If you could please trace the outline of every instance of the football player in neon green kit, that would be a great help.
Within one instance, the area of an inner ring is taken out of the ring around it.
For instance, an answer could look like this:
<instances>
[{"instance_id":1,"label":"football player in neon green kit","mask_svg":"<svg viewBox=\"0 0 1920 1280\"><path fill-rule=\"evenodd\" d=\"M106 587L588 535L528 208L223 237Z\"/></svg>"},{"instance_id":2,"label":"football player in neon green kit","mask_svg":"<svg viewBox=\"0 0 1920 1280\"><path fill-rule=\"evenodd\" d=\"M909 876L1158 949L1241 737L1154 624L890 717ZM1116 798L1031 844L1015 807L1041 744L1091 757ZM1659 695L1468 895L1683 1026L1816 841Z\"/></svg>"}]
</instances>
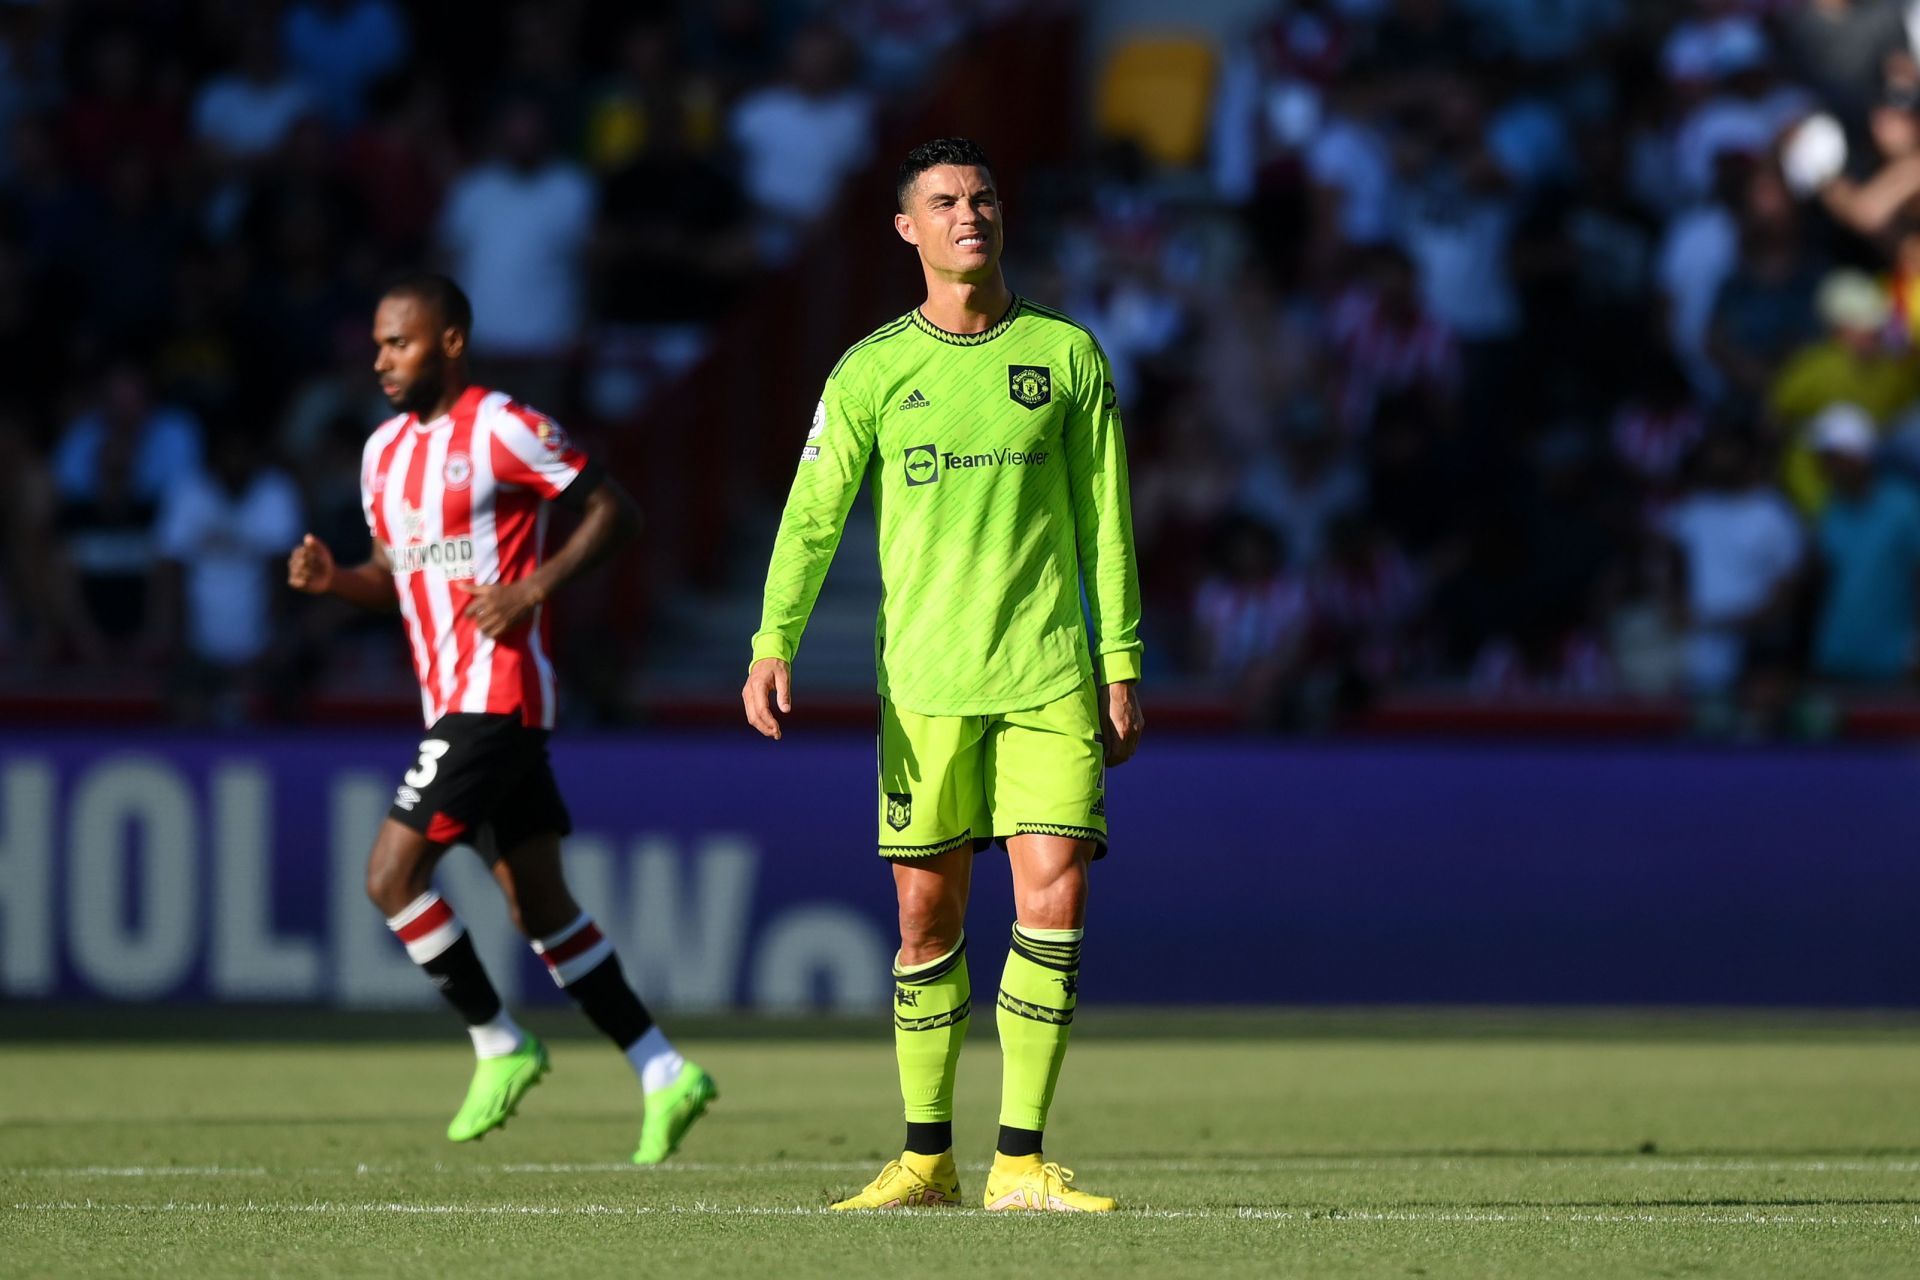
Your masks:
<instances>
[{"instance_id":1,"label":"football player in neon green kit","mask_svg":"<svg viewBox=\"0 0 1920 1280\"><path fill-rule=\"evenodd\" d=\"M774 548L743 701L749 722L775 740L792 705L790 665L858 487L872 470L884 593L876 639L880 710L879 853L893 863L902 944L894 967L896 1047L907 1122L906 1150L863 1190L834 1207L855 1210L958 1203L960 1189L951 1149L954 1074L972 1006L963 924L974 855L1001 840L1012 864L1017 919L995 1002L1003 1059L1002 1126L984 1197L987 1209L1110 1211L1115 1202L1074 1188L1072 1172L1044 1158L1041 1139L1075 1008L1089 864L1107 850L1103 768L1129 759L1142 733L1138 587L1122 434L1108 361L1090 334L1061 314L1013 295L1001 274L1001 208L985 158L972 141L945 138L914 149L898 172L896 231L919 252L928 292L924 304L853 346L833 369L808 434ZM1091 645L1082 613L1082 586L1094 621Z\"/></svg>"}]
</instances>

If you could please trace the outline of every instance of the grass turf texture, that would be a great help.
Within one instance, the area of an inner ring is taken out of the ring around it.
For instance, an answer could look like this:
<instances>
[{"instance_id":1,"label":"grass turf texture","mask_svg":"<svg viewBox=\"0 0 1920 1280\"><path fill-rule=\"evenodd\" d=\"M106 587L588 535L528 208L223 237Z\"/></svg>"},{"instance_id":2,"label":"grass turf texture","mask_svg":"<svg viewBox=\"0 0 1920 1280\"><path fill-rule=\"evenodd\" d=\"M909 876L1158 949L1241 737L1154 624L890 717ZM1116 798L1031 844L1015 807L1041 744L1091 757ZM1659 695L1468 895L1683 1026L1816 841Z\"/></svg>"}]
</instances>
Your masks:
<instances>
[{"instance_id":1,"label":"grass turf texture","mask_svg":"<svg viewBox=\"0 0 1920 1280\"><path fill-rule=\"evenodd\" d=\"M626 1166L638 1116L638 1092L622 1060L591 1039L555 1039L553 1072L505 1131L459 1148L439 1136L465 1085L470 1060L457 1030L435 1022L292 1018L309 1041L109 1039L128 1025L0 1011L0 1201L0 1271L8 1275L1005 1275L1017 1271L1112 1275L1911 1275L1920 1270L1920 1025L1910 1020L1402 1013L1146 1017L1089 1013L1067 1065L1048 1150L1126 1208L1109 1218L987 1216L975 1208L847 1217L822 1211L897 1153L897 1103L885 1030L801 1038L773 1023L681 1028L683 1041L720 1079L724 1095L673 1162L655 1171ZM999 1073L990 1023L982 1022L961 1067L959 1158L967 1203L977 1203L993 1133ZM230 1015L171 1024L208 1037L248 1033Z\"/></svg>"}]
</instances>

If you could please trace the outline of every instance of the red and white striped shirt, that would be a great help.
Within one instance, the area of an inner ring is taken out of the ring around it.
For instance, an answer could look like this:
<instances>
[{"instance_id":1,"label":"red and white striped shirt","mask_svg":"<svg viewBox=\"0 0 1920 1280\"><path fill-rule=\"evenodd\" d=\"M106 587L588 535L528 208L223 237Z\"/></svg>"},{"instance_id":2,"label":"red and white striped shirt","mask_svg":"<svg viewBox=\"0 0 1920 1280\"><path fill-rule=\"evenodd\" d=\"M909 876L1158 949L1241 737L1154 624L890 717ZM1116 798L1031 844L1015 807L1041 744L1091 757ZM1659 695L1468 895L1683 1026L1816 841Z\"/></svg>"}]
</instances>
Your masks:
<instances>
[{"instance_id":1,"label":"red and white striped shirt","mask_svg":"<svg viewBox=\"0 0 1920 1280\"><path fill-rule=\"evenodd\" d=\"M497 640L485 636L464 612L471 599L453 583L491 584L517 581L531 575L540 563L550 503L583 473L588 461L556 423L504 394L470 386L444 416L423 424L411 413L391 419L375 431L364 448L361 475L362 506L372 535L387 546L429 727L449 712L518 714L529 727L551 728L555 722L556 691L542 608Z\"/></svg>"}]
</instances>

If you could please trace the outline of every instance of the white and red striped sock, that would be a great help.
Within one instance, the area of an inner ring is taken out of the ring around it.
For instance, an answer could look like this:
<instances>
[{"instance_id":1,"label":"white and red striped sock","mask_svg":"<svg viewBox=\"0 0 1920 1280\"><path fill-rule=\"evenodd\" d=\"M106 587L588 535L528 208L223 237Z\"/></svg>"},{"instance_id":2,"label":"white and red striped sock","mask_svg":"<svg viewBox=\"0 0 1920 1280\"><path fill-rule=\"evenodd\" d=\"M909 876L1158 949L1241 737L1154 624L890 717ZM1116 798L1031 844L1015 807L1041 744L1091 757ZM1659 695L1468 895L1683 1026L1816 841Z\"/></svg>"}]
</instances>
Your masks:
<instances>
[{"instance_id":1,"label":"white and red striped sock","mask_svg":"<svg viewBox=\"0 0 1920 1280\"><path fill-rule=\"evenodd\" d=\"M436 892L428 891L386 922L410 955L465 1020L478 1058L499 1057L516 1051L525 1043L525 1035L505 1010L456 914Z\"/></svg>"},{"instance_id":2,"label":"white and red striped sock","mask_svg":"<svg viewBox=\"0 0 1920 1280\"><path fill-rule=\"evenodd\" d=\"M557 985L565 988L584 976L613 955L612 943L605 938L589 914L582 912L577 918L561 930L531 942L532 948L545 964Z\"/></svg>"},{"instance_id":3,"label":"white and red striped sock","mask_svg":"<svg viewBox=\"0 0 1920 1280\"><path fill-rule=\"evenodd\" d=\"M625 979L611 945L588 914L584 912L564 928L532 942L533 949L547 965L556 983L566 990L588 1016L620 1048L640 1078L644 1091L651 1092L674 1081L684 1063Z\"/></svg>"},{"instance_id":4,"label":"white and red striped sock","mask_svg":"<svg viewBox=\"0 0 1920 1280\"><path fill-rule=\"evenodd\" d=\"M387 919L388 926L405 946L410 958L416 963L423 966L442 955L465 934L464 927L447 903L436 892L428 891L417 898L399 913Z\"/></svg>"}]
</instances>

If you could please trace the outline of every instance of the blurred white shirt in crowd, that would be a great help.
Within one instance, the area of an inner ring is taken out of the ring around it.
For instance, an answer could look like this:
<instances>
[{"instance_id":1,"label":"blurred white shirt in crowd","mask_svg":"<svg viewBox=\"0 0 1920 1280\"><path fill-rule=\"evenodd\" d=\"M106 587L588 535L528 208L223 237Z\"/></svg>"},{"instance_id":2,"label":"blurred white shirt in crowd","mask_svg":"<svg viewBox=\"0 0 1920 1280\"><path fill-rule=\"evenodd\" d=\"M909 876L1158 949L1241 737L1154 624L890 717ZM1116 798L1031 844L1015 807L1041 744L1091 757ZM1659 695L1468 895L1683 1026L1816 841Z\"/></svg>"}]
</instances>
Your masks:
<instances>
[{"instance_id":1,"label":"blurred white shirt in crowd","mask_svg":"<svg viewBox=\"0 0 1920 1280\"><path fill-rule=\"evenodd\" d=\"M159 515L158 554L183 566L187 644L197 657L220 666L236 667L262 656L270 641L271 593L277 585L270 570L301 535L302 510L297 488L283 472L270 469L258 471L244 490L236 496L199 471L171 492Z\"/></svg>"},{"instance_id":2,"label":"blurred white shirt in crowd","mask_svg":"<svg viewBox=\"0 0 1920 1280\"><path fill-rule=\"evenodd\" d=\"M1670 222L1661 248L1657 272L1659 287L1667 305L1668 336L1673 350L1698 391L1711 394L1720 386L1720 376L1706 352L1706 339L1717 295L1738 262L1738 226L1731 212L1719 204L1701 204L1683 213Z\"/></svg>"},{"instance_id":3,"label":"blurred white shirt in crowd","mask_svg":"<svg viewBox=\"0 0 1920 1280\"><path fill-rule=\"evenodd\" d=\"M550 356L562 353L578 335L584 308L584 257L594 218L594 187L584 172L571 164L554 162L526 173L496 162L470 171L458 180L445 202L439 238L451 257L452 274L462 281L474 307L473 345L477 354L516 357Z\"/></svg>"},{"instance_id":4,"label":"blurred white shirt in crowd","mask_svg":"<svg viewBox=\"0 0 1920 1280\"><path fill-rule=\"evenodd\" d=\"M408 50L408 33L405 19L389 0L361 0L335 5L306 0L289 8L282 24L283 47L290 65L319 90L329 115L339 124L352 124L361 117L365 92L380 78L402 65Z\"/></svg>"},{"instance_id":5,"label":"blurred white shirt in crowd","mask_svg":"<svg viewBox=\"0 0 1920 1280\"><path fill-rule=\"evenodd\" d=\"M139 426L133 445L132 486L135 496L155 503L198 469L202 455L201 428L197 418L183 409L162 405L153 409ZM101 452L108 442L110 428L100 411L90 411L75 419L61 435L51 458L56 491L63 500L87 500L98 496Z\"/></svg>"},{"instance_id":6,"label":"blurred white shirt in crowd","mask_svg":"<svg viewBox=\"0 0 1920 1280\"><path fill-rule=\"evenodd\" d=\"M776 85L745 96L733 110L729 130L743 158L742 184L761 209L809 223L829 210L844 179L868 159L873 143L870 105L864 96L852 88L824 97L811 96L787 85Z\"/></svg>"},{"instance_id":7,"label":"blurred white shirt in crowd","mask_svg":"<svg viewBox=\"0 0 1920 1280\"><path fill-rule=\"evenodd\" d=\"M1387 239L1393 226L1396 194L1391 149L1385 137L1377 130L1346 116L1329 116L1306 152L1306 169L1315 185L1337 191L1342 199L1339 221L1342 238L1350 245L1377 244Z\"/></svg>"},{"instance_id":8,"label":"blurred white shirt in crowd","mask_svg":"<svg viewBox=\"0 0 1920 1280\"><path fill-rule=\"evenodd\" d=\"M316 98L302 82L286 76L264 85L239 75L222 75L207 82L194 106L194 135L234 157L252 158L273 152L298 120L316 109Z\"/></svg>"},{"instance_id":9,"label":"blurred white shirt in crowd","mask_svg":"<svg viewBox=\"0 0 1920 1280\"><path fill-rule=\"evenodd\" d=\"M1805 548L1804 532L1785 498L1770 488L1759 487L1736 493L1699 492L1682 499L1667 514L1665 531L1681 551L1686 567L1688 603L1693 625L1687 639L1686 663L1690 685L1700 692L1725 691L1739 678L1745 651L1744 637L1736 626L1761 609L1778 586L1799 568Z\"/></svg>"}]
</instances>

